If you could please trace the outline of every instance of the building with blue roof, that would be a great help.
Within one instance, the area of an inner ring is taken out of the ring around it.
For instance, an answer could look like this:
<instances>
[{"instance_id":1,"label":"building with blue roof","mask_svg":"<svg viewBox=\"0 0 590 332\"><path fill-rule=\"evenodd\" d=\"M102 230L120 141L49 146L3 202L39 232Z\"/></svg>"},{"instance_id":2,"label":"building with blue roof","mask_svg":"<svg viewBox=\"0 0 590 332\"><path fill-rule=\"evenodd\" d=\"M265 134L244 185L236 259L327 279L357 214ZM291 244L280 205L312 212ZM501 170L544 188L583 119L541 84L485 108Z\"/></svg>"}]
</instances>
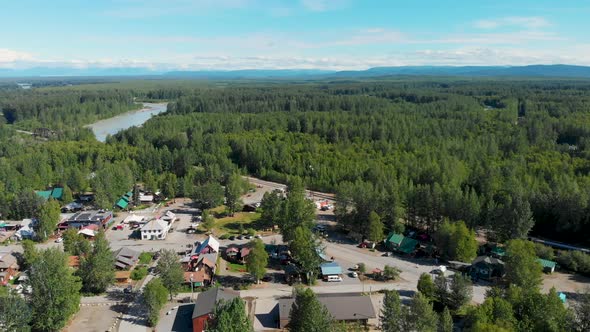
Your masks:
<instances>
[{"instance_id":1,"label":"building with blue roof","mask_svg":"<svg viewBox=\"0 0 590 332\"><path fill-rule=\"evenodd\" d=\"M325 278L329 276L334 276L341 275L342 273L342 269L340 265L338 263L334 262L328 262L320 265L321 273L324 278Z\"/></svg>"}]
</instances>

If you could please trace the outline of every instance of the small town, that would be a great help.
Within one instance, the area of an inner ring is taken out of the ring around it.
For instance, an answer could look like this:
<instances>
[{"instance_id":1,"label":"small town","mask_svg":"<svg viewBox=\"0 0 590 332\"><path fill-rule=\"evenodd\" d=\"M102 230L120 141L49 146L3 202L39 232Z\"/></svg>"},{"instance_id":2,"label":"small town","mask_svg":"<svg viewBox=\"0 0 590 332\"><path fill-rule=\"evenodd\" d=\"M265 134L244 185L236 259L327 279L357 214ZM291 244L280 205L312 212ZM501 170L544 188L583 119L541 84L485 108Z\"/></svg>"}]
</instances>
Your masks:
<instances>
[{"instance_id":1,"label":"small town","mask_svg":"<svg viewBox=\"0 0 590 332\"><path fill-rule=\"evenodd\" d=\"M590 20L590 1L346 0L28 0L1 2L0 48L0 332L590 332Z\"/></svg>"},{"instance_id":2,"label":"small town","mask_svg":"<svg viewBox=\"0 0 590 332\"><path fill-rule=\"evenodd\" d=\"M383 224L375 213L369 216L368 231L364 234L354 232L341 226L336 220L334 195L306 190L296 184L294 188L249 177L238 178L237 193L226 193L225 205L203 210L190 198L169 198L158 192L144 192L140 183L117 199L112 210L94 209L92 192L76 193L74 201L64 200L64 188L56 187L34 193L57 209L37 218L0 223L3 246L0 255L0 276L3 287L25 298L33 296L36 287L53 287L47 284L80 275L83 287L72 285L71 294L61 294L78 303L63 331L205 331L220 310L231 310L230 315L243 317L244 328L259 331L287 330L293 323L293 304L308 296L315 297L336 324L342 324L342 329L379 330L383 313L392 300L388 296L393 290L401 304L418 301L449 301L447 305L457 311L472 304L483 304L487 293L510 278L516 278L515 282L532 282L525 268L538 270L538 285L542 292L554 293L565 305L587 287L589 278L572 277L553 260L536 256L535 252L549 252L559 249L587 252L587 250L535 239L504 245L486 241L485 237L468 231L450 229L432 234L410 227L400 232L384 233ZM293 204L293 209L307 215L306 228L288 229L290 221L269 210L280 209L280 204ZM34 261L47 255L67 266L43 267L64 275L52 275L53 282L35 274L36 264L47 265ZM527 257L526 250L514 247L530 245L535 256ZM49 229L42 225L51 216L55 228ZM516 262L510 262L510 255L519 255ZM525 276L510 276L510 273L525 273ZM534 266L523 267L527 259Z\"/></svg>"}]
</instances>

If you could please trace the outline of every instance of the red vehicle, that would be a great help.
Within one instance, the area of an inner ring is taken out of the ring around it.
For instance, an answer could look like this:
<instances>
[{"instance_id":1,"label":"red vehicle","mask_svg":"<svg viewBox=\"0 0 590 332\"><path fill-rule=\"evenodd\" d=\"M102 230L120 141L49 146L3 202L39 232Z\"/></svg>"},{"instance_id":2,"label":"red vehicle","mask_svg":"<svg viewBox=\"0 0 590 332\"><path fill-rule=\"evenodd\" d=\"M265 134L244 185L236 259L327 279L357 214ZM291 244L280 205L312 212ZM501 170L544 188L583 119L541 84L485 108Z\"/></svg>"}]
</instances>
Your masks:
<instances>
[{"instance_id":1,"label":"red vehicle","mask_svg":"<svg viewBox=\"0 0 590 332\"><path fill-rule=\"evenodd\" d=\"M359 244L358 247L361 248L365 248L367 247L367 243L365 242L363 242Z\"/></svg>"}]
</instances>

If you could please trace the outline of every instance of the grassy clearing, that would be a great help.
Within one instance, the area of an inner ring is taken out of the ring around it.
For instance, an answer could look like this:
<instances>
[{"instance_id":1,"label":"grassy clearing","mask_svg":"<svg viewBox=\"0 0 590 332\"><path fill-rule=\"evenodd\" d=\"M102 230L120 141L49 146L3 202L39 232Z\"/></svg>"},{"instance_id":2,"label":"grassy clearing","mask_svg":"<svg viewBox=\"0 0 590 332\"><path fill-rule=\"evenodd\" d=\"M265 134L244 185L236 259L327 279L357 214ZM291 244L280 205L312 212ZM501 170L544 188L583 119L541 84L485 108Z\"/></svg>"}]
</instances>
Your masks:
<instances>
[{"instance_id":1,"label":"grassy clearing","mask_svg":"<svg viewBox=\"0 0 590 332\"><path fill-rule=\"evenodd\" d=\"M231 234L240 235L240 223L245 231L249 228L254 228L254 223L260 218L261 214L256 212L251 213L249 212L239 212L234 214L234 216L229 216L217 219L215 223L215 229L218 234Z\"/></svg>"},{"instance_id":2,"label":"grassy clearing","mask_svg":"<svg viewBox=\"0 0 590 332\"><path fill-rule=\"evenodd\" d=\"M228 262L227 264L227 268L232 272L241 273L247 272L246 267L246 266L241 264L231 263Z\"/></svg>"}]
</instances>

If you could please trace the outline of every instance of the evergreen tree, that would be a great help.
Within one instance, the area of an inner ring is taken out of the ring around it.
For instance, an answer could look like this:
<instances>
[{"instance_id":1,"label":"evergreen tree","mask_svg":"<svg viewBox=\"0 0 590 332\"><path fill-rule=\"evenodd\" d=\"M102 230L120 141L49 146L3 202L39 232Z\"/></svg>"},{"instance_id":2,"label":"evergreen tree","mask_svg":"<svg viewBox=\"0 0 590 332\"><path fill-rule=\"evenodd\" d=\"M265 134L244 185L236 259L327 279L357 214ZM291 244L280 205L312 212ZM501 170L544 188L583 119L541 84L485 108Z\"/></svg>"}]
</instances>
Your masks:
<instances>
[{"instance_id":1,"label":"evergreen tree","mask_svg":"<svg viewBox=\"0 0 590 332\"><path fill-rule=\"evenodd\" d=\"M210 214L208 210L203 210L202 213L202 220L201 225L207 232L211 232L215 226L215 218Z\"/></svg>"},{"instance_id":2,"label":"evergreen tree","mask_svg":"<svg viewBox=\"0 0 590 332\"><path fill-rule=\"evenodd\" d=\"M62 198L62 202L66 203L67 204L74 201L73 195L71 190L69 186L64 184Z\"/></svg>"},{"instance_id":3,"label":"evergreen tree","mask_svg":"<svg viewBox=\"0 0 590 332\"><path fill-rule=\"evenodd\" d=\"M164 286L160 278L154 278L144 287L143 294L143 300L147 308L147 320L149 326L156 326L159 319L160 311L166 302L167 301L168 291Z\"/></svg>"},{"instance_id":4,"label":"evergreen tree","mask_svg":"<svg viewBox=\"0 0 590 332\"><path fill-rule=\"evenodd\" d=\"M407 317L407 323L411 327L407 330L411 330L427 332L434 332L437 330L438 322L438 316L434 311L431 304L426 297L419 292L417 292L412 299Z\"/></svg>"},{"instance_id":5,"label":"evergreen tree","mask_svg":"<svg viewBox=\"0 0 590 332\"><path fill-rule=\"evenodd\" d=\"M512 240L507 243L506 249L505 270L506 273L505 278L511 284L530 290L538 289L542 281L542 268L536 257L533 243L525 240Z\"/></svg>"},{"instance_id":6,"label":"evergreen tree","mask_svg":"<svg viewBox=\"0 0 590 332\"><path fill-rule=\"evenodd\" d=\"M376 212L372 211L369 215L369 229L368 233L369 235L369 239L373 244L374 248L375 244L383 240L384 236L383 226L384 228L384 226L379 216Z\"/></svg>"},{"instance_id":7,"label":"evergreen tree","mask_svg":"<svg viewBox=\"0 0 590 332\"><path fill-rule=\"evenodd\" d=\"M244 181L238 173L234 173L229 176L225 189L226 206L230 215L233 216L235 212L239 210L242 204L240 197L247 189L247 182Z\"/></svg>"},{"instance_id":8,"label":"evergreen tree","mask_svg":"<svg viewBox=\"0 0 590 332\"><path fill-rule=\"evenodd\" d=\"M422 293L425 297L431 301L435 299L436 291L436 287L429 273L422 273L418 281L417 287L418 291Z\"/></svg>"},{"instance_id":9,"label":"evergreen tree","mask_svg":"<svg viewBox=\"0 0 590 332\"><path fill-rule=\"evenodd\" d=\"M219 301L216 305L214 312L214 318L211 323L207 328L208 331L217 332L244 332L253 331L253 326L247 315L244 300L239 297L237 297L229 301Z\"/></svg>"},{"instance_id":10,"label":"evergreen tree","mask_svg":"<svg viewBox=\"0 0 590 332\"><path fill-rule=\"evenodd\" d=\"M590 331L590 294L588 290L583 293L579 294L579 300L574 304L573 309L574 317L573 326L574 330L579 332L586 331Z\"/></svg>"},{"instance_id":11,"label":"evergreen tree","mask_svg":"<svg viewBox=\"0 0 590 332\"><path fill-rule=\"evenodd\" d=\"M28 283L31 287L32 291L29 301L32 312L32 326L34 330L47 331L58 331L62 329L73 315L79 310L81 284L78 278L73 275L71 270L67 265L67 256L58 249L52 248L40 252L39 259L35 259L31 265L28 274L29 278Z\"/></svg>"},{"instance_id":12,"label":"evergreen tree","mask_svg":"<svg viewBox=\"0 0 590 332\"><path fill-rule=\"evenodd\" d=\"M289 331L298 332L331 332L332 318L325 306L320 303L311 289L307 288L308 289L294 289L295 300L292 306L289 317Z\"/></svg>"},{"instance_id":13,"label":"evergreen tree","mask_svg":"<svg viewBox=\"0 0 590 332\"><path fill-rule=\"evenodd\" d=\"M96 235L92 249L86 256L82 256L80 260L80 268L78 271L82 281L82 289L86 292L97 294L105 292L108 286L112 285L115 280L115 274L114 267L115 259L111 250L110 251L109 243L105 236L105 232L103 230L99 230Z\"/></svg>"},{"instance_id":14,"label":"evergreen tree","mask_svg":"<svg viewBox=\"0 0 590 332\"><path fill-rule=\"evenodd\" d=\"M24 332L30 331L30 327L29 324L32 318L31 314L31 310L25 299L18 295L8 291L8 287L0 287L7 290L7 294L0 294L0 326L3 331Z\"/></svg>"},{"instance_id":15,"label":"evergreen tree","mask_svg":"<svg viewBox=\"0 0 590 332\"><path fill-rule=\"evenodd\" d=\"M165 286L168 291L170 296L170 300L172 300L173 295L178 294L177 293L181 286L184 281L184 273L177 255L174 250L166 249L162 251L156 267L156 271L160 277L164 286Z\"/></svg>"},{"instance_id":16,"label":"evergreen tree","mask_svg":"<svg viewBox=\"0 0 590 332\"><path fill-rule=\"evenodd\" d=\"M407 313L406 308L402 306L401 300L399 295L397 291L393 290L386 290L383 301L383 305L380 316L379 316L381 328L384 332L392 332L403 331L407 323L406 319Z\"/></svg>"},{"instance_id":17,"label":"evergreen tree","mask_svg":"<svg viewBox=\"0 0 590 332\"><path fill-rule=\"evenodd\" d=\"M472 298L473 289L469 277L463 275L459 273L455 273L451 278L450 288L448 296L446 297L448 301L446 304L451 310L458 310L462 307L470 302Z\"/></svg>"},{"instance_id":18,"label":"evergreen tree","mask_svg":"<svg viewBox=\"0 0 590 332\"><path fill-rule=\"evenodd\" d=\"M448 307L445 307L442 313L439 315L438 332L453 332L453 325L454 327L453 319L449 310Z\"/></svg>"},{"instance_id":19,"label":"evergreen tree","mask_svg":"<svg viewBox=\"0 0 590 332\"><path fill-rule=\"evenodd\" d=\"M248 271L251 275L255 277L257 283L265 275L266 271L266 267L268 263L268 253L266 252L264 243L260 239L256 239L250 242L250 251L246 259L246 266Z\"/></svg>"},{"instance_id":20,"label":"evergreen tree","mask_svg":"<svg viewBox=\"0 0 590 332\"><path fill-rule=\"evenodd\" d=\"M293 239L296 228L301 227L307 228L309 231L312 227L314 218L315 218L315 205L309 200L305 198L305 191L302 182L298 177L292 180L289 186L286 200L283 205L283 209L281 213L282 217L279 224L284 243L285 242L289 242Z\"/></svg>"},{"instance_id":21,"label":"evergreen tree","mask_svg":"<svg viewBox=\"0 0 590 332\"><path fill-rule=\"evenodd\" d=\"M63 241L64 251L70 255L75 256L79 256L88 254L91 250L91 246L89 241L85 239L83 235L79 234L77 229L73 228L68 228L62 235Z\"/></svg>"},{"instance_id":22,"label":"evergreen tree","mask_svg":"<svg viewBox=\"0 0 590 332\"><path fill-rule=\"evenodd\" d=\"M318 253L320 244L311 231L305 227L300 226L295 229L294 237L289 246L292 256L299 264L302 271L306 274L309 284L312 284L316 277L316 271L321 261L321 259Z\"/></svg>"},{"instance_id":23,"label":"evergreen tree","mask_svg":"<svg viewBox=\"0 0 590 332\"><path fill-rule=\"evenodd\" d=\"M60 214L61 212L59 204L56 200L50 199L39 208L38 217L37 236L42 242L46 241L49 236L55 232L58 223L60 219Z\"/></svg>"}]
</instances>

